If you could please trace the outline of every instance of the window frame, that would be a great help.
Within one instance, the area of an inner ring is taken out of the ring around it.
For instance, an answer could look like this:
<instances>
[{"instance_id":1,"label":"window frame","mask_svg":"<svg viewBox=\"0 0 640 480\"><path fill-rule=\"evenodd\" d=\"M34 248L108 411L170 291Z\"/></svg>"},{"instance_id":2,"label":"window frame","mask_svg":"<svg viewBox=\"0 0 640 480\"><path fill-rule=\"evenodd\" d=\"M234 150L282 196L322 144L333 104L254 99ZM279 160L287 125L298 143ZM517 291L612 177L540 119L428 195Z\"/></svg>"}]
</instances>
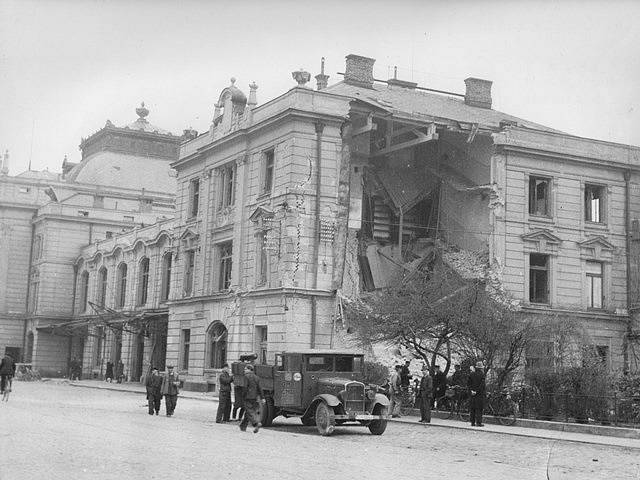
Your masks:
<instances>
[{"instance_id":1,"label":"window frame","mask_svg":"<svg viewBox=\"0 0 640 480\"><path fill-rule=\"evenodd\" d=\"M264 150L262 154L263 155L262 174L261 194L263 195L270 194L273 190L275 175L275 147L271 147L271 148Z\"/></svg>"},{"instance_id":2,"label":"window frame","mask_svg":"<svg viewBox=\"0 0 640 480\"><path fill-rule=\"evenodd\" d=\"M583 219L587 224L602 225L607 225L607 188L605 185L594 183L586 183L585 181L583 192L583 207L584 211L583 215ZM598 191L600 195L598 203L598 219L593 221L593 209L592 204L588 202L588 191Z\"/></svg>"},{"instance_id":3,"label":"window frame","mask_svg":"<svg viewBox=\"0 0 640 480\"><path fill-rule=\"evenodd\" d=\"M148 298L148 294L150 274L150 261L149 257L143 257L138 264L138 288L136 302L137 306L143 306L147 304Z\"/></svg>"},{"instance_id":4,"label":"window frame","mask_svg":"<svg viewBox=\"0 0 640 480\"><path fill-rule=\"evenodd\" d=\"M528 215L536 217L549 218L553 218L552 209L552 178L540 175L534 175L529 175L528 190ZM544 213L540 213L536 211L536 206L537 182L545 182L546 186L546 197L544 202L545 206Z\"/></svg>"},{"instance_id":5,"label":"window frame","mask_svg":"<svg viewBox=\"0 0 640 480\"><path fill-rule=\"evenodd\" d=\"M530 304L549 305L551 295L550 288L551 276L550 272L551 268L550 255L532 252L529 252L529 290L528 299ZM539 299L534 300L532 294L537 288L537 281L534 281L535 277L534 276L535 272L542 272L546 272L546 292L544 301L539 301ZM544 257L546 260L546 265L543 267L539 265L532 265L531 259L535 256Z\"/></svg>"},{"instance_id":6,"label":"window frame","mask_svg":"<svg viewBox=\"0 0 640 480\"><path fill-rule=\"evenodd\" d=\"M191 328L182 328L180 335L180 359L179 370L184 371L188 371L190 355L191 333Z\"/></svg>"},{"instance_id":7,"label":"window frame","mask_svg":"<svg viewBox=\"0 0 640 480\"><path fill-rule=\"evenodd\" d=\"M221 210L228 207L235 205L236 185L237 166L235 162L231 162L219 168L218 197L217 206L217 210Z\"/></svg>"},{"instance_id":8,"label":"window frame","mask_svg":"<svg viewBox=\"0 0 640 480\"><path fill-rule=\"evenodd\" d=\"M224 241L226 242L221 242L216 245L218 257L218 291L224 291L229 289L233 280L232 276L233 274L233 241Z\"/></svg>"},{"instance_id":9,"label":"window frame","mask_svg":"<svg viewBox=\"0 0 640 480\"><path fill-rule=\"evenodd\" d=\"M591 260L586 260L585 265L586 293L587 293L587 308L591 310L601 310L605 308L605 270L603 262ZM599 278L600 288L600 294L599 305L594 305L594 282ZM599 266L600 273L590 272L588 268L590 264Z\"/></svg>"},{"instance_id":10,"label":"window frame","mask_svg":"<svg viewBox=\"0 0 640 480\"><path fill-rule=\"evenodd\" d=\"M123 261L119 264L117 268L116 283L116 300L115 304L116 308L124 308L126 301L126 293L127 283L128 267L127 263Z\"/></svg>"},{"instance_id":11,"label":"window frame","mask_svg":"<svg viewBox=\"0 0 640 480\"><path fill-rule=\"evenodd\" d=\"M98 271L98 297L96 303L103 308L106 304L106 300L108 283L108 269L103 265Z\"/></svg>"},{"instance_id":12,"label":"window frame","mask_svg":"<svg viewBox=\"0 0 640 480\"><path fill-rule=\"evenodd\" d=\"M162 258L162 268L161 272L162 276L161 283L161 291L160 298L161 302L165 302L169 300L171 291L171 274L173 266L173 256L171 252L166 252Z\"/></svg>"},{"instance_id":13,"label":"window frame","mask_svg":"<svg viewBox=\"0 0 640 480\"><path fill-rule=\"evenodd\" d=\"M196 218L199 212L200 194L200 178L193 178L189 180L188 195L189 195L188 214L188 218Z\"/></svg>"},{"instance_id":14,"label":"window frame","mask_svg":"<svg viewBox=\"0 0 640 480\"><path fill-rule=\"evenodd\" d=\"M194 291L195 273L196 252L193 248L185 251L185 268L183 282L183 288L184 296L192 296Z\"/></svg>"},{"instance_id":15,"label":"window frame","mask_svg":"<svg viewBox=\"0 0 640 480\"><path fill-rule=\"evenodd\" d=\"M88 308L89 294L89 280L90 278L88 270L83 270L80 276L80 313L86 313Z\"/></svg>"},{"instance_id":16,"label":"window frame","mask_svg":"<svg viewBox=\"0 0 640 480\"><path fill-rule=\"evenodd\" d=\"M211 325L207 331L207 369L221 369L223 365L227 362L228 348L228 330L222 322L216 321ZM219 340L214 341L215 336Z\"/></svg>"}]
</instances>

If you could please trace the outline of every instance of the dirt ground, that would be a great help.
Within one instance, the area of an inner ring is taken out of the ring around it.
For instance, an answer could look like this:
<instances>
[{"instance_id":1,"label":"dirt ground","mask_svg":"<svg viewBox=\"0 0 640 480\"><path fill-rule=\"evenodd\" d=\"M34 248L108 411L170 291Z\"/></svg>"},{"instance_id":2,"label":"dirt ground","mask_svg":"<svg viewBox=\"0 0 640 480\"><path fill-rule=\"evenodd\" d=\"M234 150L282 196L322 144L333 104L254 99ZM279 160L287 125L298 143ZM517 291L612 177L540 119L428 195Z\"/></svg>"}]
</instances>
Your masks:
<instances>
[{"instance_id":1,"label":"dirt ground","mask_svg":"<svg viewBox=\"0 0 640 480\"><path fill-rule=\"evenodd\" d=\"M192 478L337 479L359 476L369 479L407 478L424 479L438 478L467 479L640 479L640 450L516 436L480 431L391 423L383 436L373 436L364 428L338 428L332 437L319 437L314 427L303 427L297 419L276 419L272 428L262 430L257 434L240 432L236 424L214 424L216 403L179 397L175 417L160 416L148 416L143 395L73 387L61 384L16 382L9 402L0 404L0 480L39 479L188 479Z\"/></svg>"}]
</instances>

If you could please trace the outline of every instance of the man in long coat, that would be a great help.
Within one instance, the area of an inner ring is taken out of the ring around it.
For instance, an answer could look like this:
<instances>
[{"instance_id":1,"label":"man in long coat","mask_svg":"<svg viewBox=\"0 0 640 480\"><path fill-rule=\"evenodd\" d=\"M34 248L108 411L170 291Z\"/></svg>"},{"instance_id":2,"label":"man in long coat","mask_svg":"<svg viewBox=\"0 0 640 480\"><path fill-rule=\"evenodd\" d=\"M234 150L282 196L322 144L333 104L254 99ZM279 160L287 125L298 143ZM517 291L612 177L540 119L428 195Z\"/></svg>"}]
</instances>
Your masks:
<instances>
[{"instance_id":1,"label":"man in long coat","mask_svg":"<svg viewBox=\"0 0 640 480\"><path fill-rule=\"evenodd\" d=\"M233 382L233 378L229 372L229 366L227 362L223 366L219 379L220 385L218 407L216 417L216 423L229 422L231 410L231 383Z\"/></svg>"},{"instance_id":2,"label":"man in long coat","mask_svg":"<svg viewBox=\"0 0 640 480\"><path fill-rule=\"evenodd\" d=\"M247 425L250 421L254 429L254 433L257 433L262 425L259 421L259 416L260 402L264 402L264 395L260 384L259 377L254 372L254 366L250 364L246 364L244 372L244 375L246 379L246 384L244 394L244 402L245 414L239 426L241 431L246 431Z\"/></svg>"},{"instance_id":3,"label":"man in long coat","mask_svg":"<svg viewBox=\"0 0 640 480\"><path fill-rule=\"evenodd\" d=\"M10 383L11 379L15 376L16 366L13 359L9 354L6 354L0 362L0 394L4 393L5 389Z\"/></svg>"},{"instance_id":4,"label":"man in long coat","mask_svg":"<svg viewBox=\"0 0 640 480\"><path fill-rule=\"evenodd\" d=\"M468 383L468 387L470 398L469 409L470 407L470 417L471 425L474 426L483 427L482 419L483 413L486 384L485 381L485 376L483 372L483 366L482 362L477 362L474 371L469 376Z\"/></svg>"},{"instance_id":5,"label":"man in long coat","mask_svg":"<svg viewBox=\"0 0 640 480\"><path fill-rule=\"evenodd\" d=\"M161 390L163 380L157 368L153 367L150 374L146 380L146 388L148 404L148 411L149 415L158 415L160 408L162 395Z\"/></svg>"},{"instance_id":6,"label":"man in long coat","mask_svg":"<svg viewBox=\"0 0 640 480\"><path fill-rule=\"evenodd\" d=\"M166 416L171 417L175 411L179 389L180 381L177 373L174 373L174 367L170 365L166 367L168 371L163 379L161 387L161 394L164 395L165 399Z\"/></svg>"},{"instance_id":7,"label":"man in long coat","mask_svg":"<svg viewBox=\"0 0 640 480\"><path fill-rule=\"evenodd\" d=\"M420 402L420 408L421 418L418 422L425 423L431 423L431 403L433 388L433 380L426 364L423 368L423 374L418 391Z\"/></svg>"}]
</instances>

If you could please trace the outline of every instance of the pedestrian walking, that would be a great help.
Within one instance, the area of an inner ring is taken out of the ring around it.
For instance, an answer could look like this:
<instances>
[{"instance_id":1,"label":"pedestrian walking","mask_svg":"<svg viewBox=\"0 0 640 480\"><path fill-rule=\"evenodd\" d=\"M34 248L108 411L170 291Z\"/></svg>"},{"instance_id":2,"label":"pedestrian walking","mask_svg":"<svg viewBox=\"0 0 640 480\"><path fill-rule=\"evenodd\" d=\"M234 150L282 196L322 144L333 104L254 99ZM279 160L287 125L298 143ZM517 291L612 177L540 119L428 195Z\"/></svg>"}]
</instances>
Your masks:
<instances>
[{"instance_id":1,"label":"pedestrian walking","mask_svg":"<svg viewBox=\"0 0 640 480\"><path fill-rule=\"evenodd\" d=\"M430 374L428 366L424 365L422 372L423 374L418 391L418 395L420 402L420 408L421 418L418 422L425 423L431 423L431 401L433 389L433 380Z\"/></svg>"},{"instance_id":2,"label":"pedestrian walking","mask_svg":"<svg viewBox=\"0 0 640 480\"><path fill-rule=\"evenodd\" d=\"M390 404L389 409L391 413L392 418L400 418L401 396L401 388L400 377L401 365L396 365L392 374L389 380L389 394Z\"/></svg>"},{"instance_id":3,"label":"pedestrian walking","mask_svg":"<svg viewBox=\"0 0 640 480\"><path fill-rule=\"evenodd\" d=\"M145 382L148 402L148 414L151 415L159 415L162 396L161 390L163 381L162 377L160 376L157 368L153 367L150 374L147 378Z\"/></svg>"},{"instance_id":4,"label":"pedestrian walking","mask_svg":"<svg viewBox=\"0 0 640 480\"><path fill-rule=\"evenodd\" d=\"M244 390L244 386L238 385L234 381L234 401L232 415L232 420L242 420L244 412L243 404Z\"/></svg>"},{"instance_id":5,"label":"pedestrian walking","mask_svg":"<svg viewBox=\"0 0 640 480\"><path fill-rule=\"evenodd\" d=\"M433 387L434 387L432 403L432 407L436 407L441 398L445 397L446 391L447 382L446 375L441 370L440 365L435 365L435 371L433 381Z\"/></svg>"},{"instance_id":6,"label":"pedestrian walking","mask_svg":"<svg viewBox=\"0 0 640 480\"><path fill-rule=\"evenodd\" d=\"M230 421L231 405L231 384L233 381L233 376L230 375L228 363L224 363L219 379L220 385L218 407L216 415L216 423L226 423Z\"/></svg>"},{"instance_id":7,"label":"pedestrian walking","mask_svg":"<svg viewBox=\"0 0 640 480\"><path fill-rule=\"evenodd\" d=\"M6 388L10 387L12 379L15 375L16 365L13 359L9 354L5 354L5 355L0 362L0 394L4 394Z\"/></svg>"},{"instance_id":8,"label":"pedestrian walking","mask_svg":"<svg viewBox=\"0 0 640 480\"><path fill-rule=\"evenodd\" d=\"M170 365L167 368L167 373L163 379L161 387L161 394L164 395L165 399L166 416L171 417L174 413L176 407L179 390L180 381L177 373L174 373L174 367Z\"/></svg>"},{"instance_id":9,"label":"pedestrian walking","mask_svg":"<svg viewBox=\"0 0 640 480\"><path fill-rule=\"evenodd\" d=\"M257 433L262 425L259 421L259 413L260 403L264 401L264 395L261 387L259 378L254 372L254 366L250 364L247 364L244 369L244 375L246 380L246 384L244 394L244 399L243 403L245 412L239 427L241 431L246 431L248 422L251 422L251 424L254 428L253 432Z\"/></svg>"},{"instance_id":10,"label":"pedestrian walking","mask_svg":"<svg viewBox=\"0 0 640 480\"><path fill-rule=\"evenodd\" d=\"M114 366L113 362L109 361L108 361L106 365L105 381L111 383L114 377Z\"/></svg>"},{"instance_id":11,"label":"pedestrian walking","mask_svg":"<svg viewBox=\"0 0 640 480\"><path fill-rule=\"evenodd\" d=\"M483 427L482 419L483 413L486 384L485 377L483 370L484 367L482 362L477 362L474 370L470 373L468 381L468 387L470 398L470 416L471 426Z\"/></svg>"},{"instance_id":12,"label":"pedestrian walking","mask_svg":"<svg viewBox=\"0 0 640 480\"><path fill-rule=\"evenodd\" d=\"M115 375L118 384L121 384L123 380L124 376L124 365L122 361L123 360L119 360L116 368Z\"/></svg>"}]
</instances>

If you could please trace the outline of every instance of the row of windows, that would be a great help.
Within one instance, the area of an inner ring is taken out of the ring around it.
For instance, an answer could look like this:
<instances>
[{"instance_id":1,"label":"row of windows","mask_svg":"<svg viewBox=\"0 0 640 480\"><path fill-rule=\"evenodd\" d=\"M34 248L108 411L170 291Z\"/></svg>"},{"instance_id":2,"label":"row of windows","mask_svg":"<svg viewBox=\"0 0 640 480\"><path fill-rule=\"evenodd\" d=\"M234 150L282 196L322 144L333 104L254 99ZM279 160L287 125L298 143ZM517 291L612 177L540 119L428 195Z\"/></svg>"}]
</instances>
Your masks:
<instances>
[{"instance_id":1,"label":"row of windows","mask_svg":"<svg viewBox=\"0 0 640 480\"><path fill-rule=\"evenodd\" d=\"M138 286L136 298L136 306L145 306L148 300L148 295L150 264L149 258L145 257L139 261L138 276ZM123 308L126 302L127 283L128 275L128 265L122 261L116 269L115 299L114 306L117 308ZM172 257L171 253L166 253L162 259L162 272L161 301L165 301L169 299L171 285ZM105 306L106 302L108 279L108 270L103 265L98 272L96 304L101 307ZM88 308L89 298L89 272L85 270L80 277L80 304L82 313L86 312Z\"/></svg>"},{"instance_id":2,"label":"row of windows","mask_svg":"<svg viewBox=\"0 0 640 480\"><path fill-rule=\"evenodd\" d=\"M552 179L547 177L530 176L529 181L529 215L553 217L552 194ZM606 191L606 187L601 185L585 184L584 189L584 220L588 222L599 223L606 223L605 207Z\"/></svg>"},{"instance_id":3,"label":"row of windows","mask_svg":"<svg viewBox=\"0 0 640 480\"><path fill-rule=\"evenodd\" d=\"M227 290L231 287L233 260L233 242L223 242L216 245L216 251L218 260L218 264L217 290ZM185 296L189 296L193 293L196 256L196 250L186 250L184 259L185 270L183 286L183 292Z\"/></svg>"},{"instance_id":4,"label":"row of windows","mask_svg":"<svg viewBox=\"0 0 640 480\"><path fill-rule=\"evenodd\" d=\"M534 253L529 254L529 302L537 304L550 304L550 259L549 255ZM594 261L586 261L585 270L584 286L586 294L587 304L587 308L594 309L600 309L604 308L604 274L603 263Z\"/></svg>"},{"instance_id":5,"label":"row of windows","mask_svg":"<svg viewBox=\"0 0 640 480\"><path fill-rule=\"evenodd\" d=\"M236 167L235 163L231 163L218 168L219 177L218 186L218 195L216 202L218 210L234 205L235 201L236 179ZM275 152L273 148L263 152L263 158L260 188L260 193L265 194L271 192L273 185L275 161ZM195 178L189 181L189 192L188 217L190 218L198 216L200 201L200 178Z\"/></svg>"}]
</instances>

